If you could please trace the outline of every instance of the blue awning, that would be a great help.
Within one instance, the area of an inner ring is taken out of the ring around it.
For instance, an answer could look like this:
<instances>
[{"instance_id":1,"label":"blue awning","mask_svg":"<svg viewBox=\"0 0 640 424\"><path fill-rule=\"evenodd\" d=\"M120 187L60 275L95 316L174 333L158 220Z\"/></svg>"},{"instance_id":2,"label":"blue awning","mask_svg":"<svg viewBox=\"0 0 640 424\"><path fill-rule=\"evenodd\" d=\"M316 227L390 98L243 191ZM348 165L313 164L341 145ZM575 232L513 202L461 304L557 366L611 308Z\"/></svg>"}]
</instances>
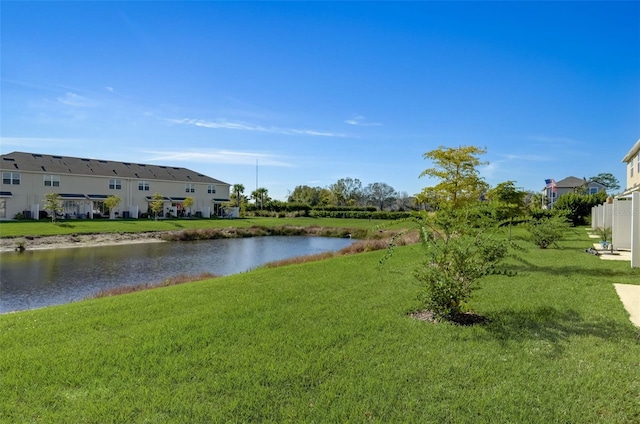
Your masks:
<instances>
[{"instance_id":1,"label":"blue awning","mask_svg":"<svg viewBox=\"0 0 640 424\"><path fill-rule=\"evenodd\" d=\"M107 195L95 194L88 194L87 197L91 200L103 200L110 196Z\"/></svg>"},{"instance_id":2,"label":"blue awning","mask_svg":"<svg viewBox=\"0 0 640 424\"><path fill-rule=\"evenodd\" d=\"M6 191L0 191L0 197L12 197L12 192Z\"/></svg>"},{"instance_id":3,"label":"blue awning","mask_svg":"<svg viewBox=\"0 0 640 424\"><path fill-rule=\"evenodd\" d=\"M64 193L60 193L59 196L63 199L85 199L87 198L85 194L76 194Z\"/></svg>"}]
</instances>

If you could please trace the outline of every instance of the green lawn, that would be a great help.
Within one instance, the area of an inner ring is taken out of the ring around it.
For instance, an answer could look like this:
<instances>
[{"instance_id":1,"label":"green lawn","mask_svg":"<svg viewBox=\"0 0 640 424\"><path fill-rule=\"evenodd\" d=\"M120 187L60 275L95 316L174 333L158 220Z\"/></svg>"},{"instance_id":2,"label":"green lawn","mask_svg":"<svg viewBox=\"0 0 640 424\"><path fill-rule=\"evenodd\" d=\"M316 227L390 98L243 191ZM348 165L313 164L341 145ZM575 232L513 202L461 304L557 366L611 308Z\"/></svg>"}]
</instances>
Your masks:
<instances>
[{"instance_id":1,"label":"green lawn","mask_svg":"<svg viewBox=\"0 0 640 424\"><path fill-rule=\"evenodd\" d=\"M640 273L625 262L604 261L583 251L591 244L584 229L576 229L559 249L540 250L532 247L520 253L524 261L513 261L510 267L517 276L488 276L474 296L473 309L491 319L489 324L469 327L426 323L407 316L417 305L411 271L421 252L417 245L400 248L381 271L376 266L383 252L379 251L272 269L260 269L238 275L107 298L0 316L0 422L165 423L269 422L276 423L326 422L433 423L640 423L640 340L613 288L613 283L640 284Z\"/></svg>"},{"instance_id":2,"label":"green lawn","mask_svg":"<svg viewBox=\"0 0 640 424\"><path fill-rule=\"evenodd\" d=\"M161 231L207 228L224 228L231 227L244 228L255 226L275 227L287 225L292 226L315 226L345 228L370 228L386 221L362 219L314 218L299 217L295 218L277 218L255 217L254 218L228 219L176 219L148 220L143 219L135 220L110 220L106 219L92 220L67 220L53 223L49 221L0 221L0 237L46 236L53 235L99 233L127 233Z\"/></svg>"}]
</instances>

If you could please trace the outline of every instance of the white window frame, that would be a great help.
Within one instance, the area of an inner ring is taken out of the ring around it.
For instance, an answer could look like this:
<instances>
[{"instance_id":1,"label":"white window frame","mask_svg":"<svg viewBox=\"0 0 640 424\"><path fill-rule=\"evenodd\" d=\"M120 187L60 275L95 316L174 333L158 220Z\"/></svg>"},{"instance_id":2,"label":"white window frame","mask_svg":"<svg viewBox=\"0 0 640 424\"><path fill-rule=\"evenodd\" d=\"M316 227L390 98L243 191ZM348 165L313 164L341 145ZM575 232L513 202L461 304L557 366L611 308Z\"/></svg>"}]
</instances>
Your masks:
<instances>
[{"instance_id":1,"label":"white window frame","mask_svg":"<svg viewBox=\"0 0 640 424\"><path fill-rule=\"evenodd\" d=\"M192 183L186 183L185 186L185 192L188 193L195 193L195 185Z\"/></svg>"},{"instance_id":2,"label":"white window frame","mask_svg":"<svg viewBox=\"0 0 640 424\"><path fill-rule=\"evenodd\" d=\"M209 185L208 186L207 193L210 194L215 194L216 192L215 185L211 184Z\"/></svg>"},{"instance_id":3,"label":"white window frame","mask_svg":"<svg viewBox=\"0 0 640 424\"><path fill-rule=\"evenodd\" d=\"M114 190L120 190L122 187L122 180L120 179L109 179L109 189Z\"/></svg>"},{"instance_id":4,"label":"white window frame","mask_svg":"<svg viewBox=\"0 0 640 424\"><path fill-rule=\"evenodd\" d=\"M59 187L60 185L60 176L58 175L44 175L44 186L49 187Z\"/></svg>"},{"instance_id":5,"label":"white window frame","mask_svg":"<svg viewBox=\"0 0 640 424\"><path fill-rule=\"evenodd\" d=\"M150 185L148 181L144 181L142 180L138 182L138 190L141 191L150 191Z\"/></svg>"},{"instance_id":6,"label":"white window frame","mask_svg":"<svg viewBox=\"0 0 640 424\"><path fill-rule=\"evenodd\" d=\"M20 173L12 172L3 172L2 175L2 184L15 185L20 185L21 176Z\"/></svg>"}]
</instances>

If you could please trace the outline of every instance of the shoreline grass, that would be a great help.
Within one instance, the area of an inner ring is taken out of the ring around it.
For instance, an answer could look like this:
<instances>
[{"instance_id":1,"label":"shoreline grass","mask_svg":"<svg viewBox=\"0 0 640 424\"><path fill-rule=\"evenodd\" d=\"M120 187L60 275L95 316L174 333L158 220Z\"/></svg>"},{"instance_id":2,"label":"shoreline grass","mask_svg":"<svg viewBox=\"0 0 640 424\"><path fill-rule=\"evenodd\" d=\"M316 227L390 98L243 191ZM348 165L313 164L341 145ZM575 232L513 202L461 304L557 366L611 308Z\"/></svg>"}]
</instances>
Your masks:
<instances>
[{"instance_id":1,"label":"shoreline grass","mask_svg":"<svg viewBox=\"0 0 640 424\"><path fill-rule=\"evenodd\" d=\"M211 279L220 277L210 273L206 272L201 274L191 275L179 275L167 278L157 283L144 283L133 285L126 285L102 290L95 294L88 297L83 300L95 299L114 296L118 296L135 292L154 289L199 281Z\"/></svg>"},{"instance_id":2,"label":"shoreline grass","mask_svg":"<svg viewBox=\"0 0 640 424\"><path fill-rule=\"evenodd\" d=\"M0 417L7 422L251 422L282 423L317 422L418 422L635 423L640 421L639 336L616 294L612 283L638 284L640 273L624 262L604 261L583 251L590 242L584 229L577 229L556 249L538 249L528 245L520 255L525 259L507 264L516 276L495 275L484 278L473 298L472 309L491 319L486 324L467 327L427 323L409 317L418 305L412 271L421 254L420 245L401 246L381 270L377 267L382 251L373 251L269 269L262 268L241 274L0 316Z\"/></svg>"},{"instance_id":3,"label":"shoreline grass","mask_svg":"<svg viewBox=\"0 0 640 424\"><path fill-rule=\"evenodd\" d=\"M367 219L311 218L306 217L286 218L252 217L250 218L228 219L189 219L135 220L75 220L61 221L53 223L49 221L0 221L0 238L8 238L76 234L121 233L154 232L160 232L182 230L191 230L215 228L221 229L230 228L242 229L255 226L264 227L280 227L284 226L297 227L313 227L354 228L365 231L375 226L375 222Z\"/></svg>"}]
</instances>

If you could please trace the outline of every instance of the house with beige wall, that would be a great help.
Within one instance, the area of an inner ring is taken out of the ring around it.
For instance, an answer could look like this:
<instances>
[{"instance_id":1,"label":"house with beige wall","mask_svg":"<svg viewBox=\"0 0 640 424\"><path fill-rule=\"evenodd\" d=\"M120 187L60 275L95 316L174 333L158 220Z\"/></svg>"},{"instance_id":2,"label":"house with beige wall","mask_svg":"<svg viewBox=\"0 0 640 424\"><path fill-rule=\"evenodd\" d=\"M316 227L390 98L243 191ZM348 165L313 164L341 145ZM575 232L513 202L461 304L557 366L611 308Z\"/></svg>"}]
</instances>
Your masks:
<instances>
[{"instance_id":1,"label":"house with beige wall","mask_svg":"<svg viewBox=\"0 0 640 424\"><path fill-rule=\"evenodd\" d=\"M140 218L149 212L151 199L155 192L161 194L164 199L162 216L184 216L189 214L206 217L222 215L222 203L229 201L229 184L186 168L53 155L19 152L13 152L0 156L0 170L2 177L0 189L0 219L12 219L18 214L37 219L44 208L45 194L53 192L59 194L62 202L64 216L68 218L93 218L107 212L103 201L110 195L118 196L122 201L110 214L125 218ZM188 197L193 198L193 205L187 210L182 203Z\"/></svg>"},{"instance_id":2,"label":"house with beige wall","mask_svg":"<svg viewBox=\"0 0 640 424\"><path fill-rule=\"evenodd\" d=\"M624 157L621 162L626 163L626 188L623 194L628 194L634 191L640 191L640 138Z\"/></svg>"}]
</instances>

